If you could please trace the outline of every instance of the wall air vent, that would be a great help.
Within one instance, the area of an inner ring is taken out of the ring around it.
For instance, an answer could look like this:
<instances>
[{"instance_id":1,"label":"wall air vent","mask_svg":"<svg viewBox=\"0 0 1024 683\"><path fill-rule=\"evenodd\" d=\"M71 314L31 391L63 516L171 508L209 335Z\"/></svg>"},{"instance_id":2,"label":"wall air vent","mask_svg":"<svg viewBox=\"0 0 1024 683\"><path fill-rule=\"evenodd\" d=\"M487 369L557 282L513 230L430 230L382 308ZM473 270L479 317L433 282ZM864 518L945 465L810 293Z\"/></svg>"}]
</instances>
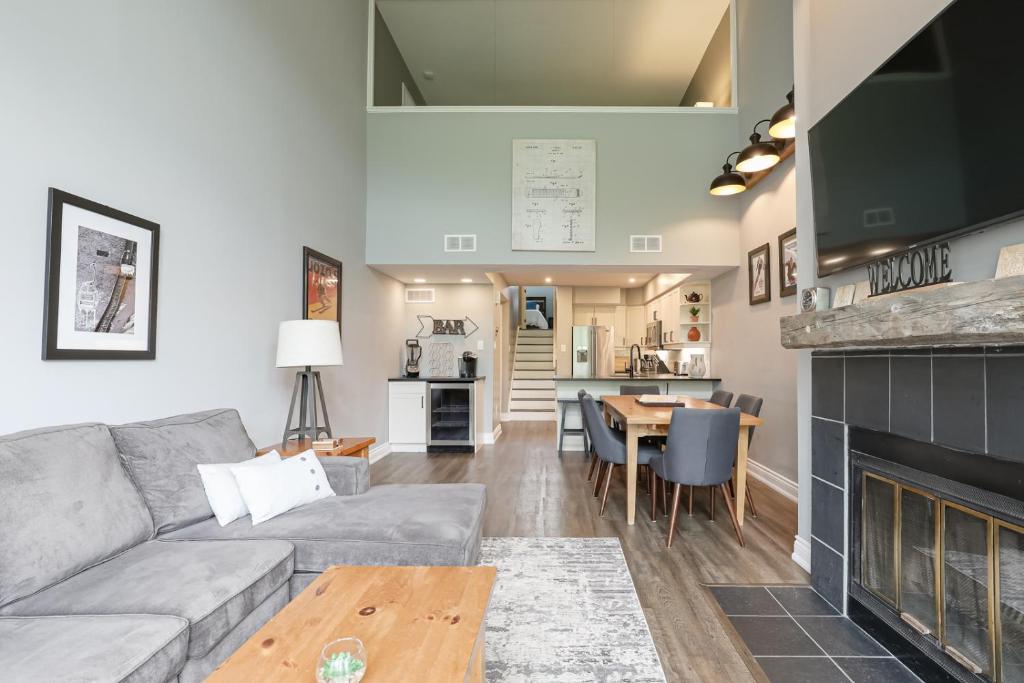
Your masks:
<instances>
[{"instance_id":1,"label":"wall air vent","mask_svg":"<svg viewBox=\"0 0 1024 683\"><path fill-rule=\"evenodd\" d=\"M630 252L635 253L660 253L662 250L662 235L630 235Z\"/></svg>"},{"instance_id":2,"label":"wall air vent","mask_svg":"<svg viewBox=\"0 0 1024 683\"><path fill-rule=\"evenodd\" d=\"M461 235L455 234L446 234L444 237L444 252L474 252L477 250L475 234L465 234Z\"/></svg>"},{"instance_id":3,"label":"wall air vent","mask_svg":"<svg viewBox=\"0 0 1024 683\"><path fill-rule=\"evenodd\" d=\"M435 302L435 288L406 288L405 293L405 302L408 304L423 304Z\"/></svg>"}]
</instances>

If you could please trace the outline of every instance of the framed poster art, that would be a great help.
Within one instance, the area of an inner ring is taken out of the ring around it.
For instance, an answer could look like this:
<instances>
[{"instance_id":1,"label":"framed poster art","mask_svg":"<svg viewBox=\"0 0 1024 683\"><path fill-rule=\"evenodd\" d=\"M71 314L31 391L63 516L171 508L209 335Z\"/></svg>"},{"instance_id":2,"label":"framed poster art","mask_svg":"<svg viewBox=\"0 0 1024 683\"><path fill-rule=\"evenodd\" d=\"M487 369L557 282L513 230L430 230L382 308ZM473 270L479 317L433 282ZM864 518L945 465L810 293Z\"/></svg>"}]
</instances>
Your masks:
<instances>
[{"instance_id":1,"label":"framed poster art","mask_svg":"<svg viewBox=\"0 0 1024 683\"><path fill-rule=\"evenodd\" d=\"M156 342L159 224L54 188L50 188L48 199L48 226L43 326L42 360L151 360L155 358Z\"/></svg>"},{"instance_id":2,"label":"framed poster art","mask_svg":"<svg viewBox=\"0 0 1024 683\"><path fill-rule=\"evenodd\" d=\"M592 139L514 139L512 152L512 249L536 251L596 251L596 141Z\"/></svg>"},{"instance_id":3,"label":"framed poster art","mask_svg":"<svg viewBox=\"0 0 1024 683\"><path fill-rule=\"evenodd\" d=\"M795 295L797 291L797 247L796 227L778 237L779 263L780 297L785 297Z\"/></svg>"},{"instance_id":4,"label":"framed poster art","mask_svg":"<svg viewBox=\"0 0 1024 683\"><path fill-rule=\"evenodd\" d=\"M749 301L750 305L760 304L771 300L770 281L770 244L766 243L748 253Z\"/></svg>"},{"instance_id":5,"label":"framed poster art","mask_svg":"<svg viewBox=\"0 0 1024 683\"><path fill-rule=\"evenodd\" d=\"M342 289L342 263L339 261L308 247L303 247L303 319L316 320L335 320L341 327Z\"/></svg>"}]
</instances>

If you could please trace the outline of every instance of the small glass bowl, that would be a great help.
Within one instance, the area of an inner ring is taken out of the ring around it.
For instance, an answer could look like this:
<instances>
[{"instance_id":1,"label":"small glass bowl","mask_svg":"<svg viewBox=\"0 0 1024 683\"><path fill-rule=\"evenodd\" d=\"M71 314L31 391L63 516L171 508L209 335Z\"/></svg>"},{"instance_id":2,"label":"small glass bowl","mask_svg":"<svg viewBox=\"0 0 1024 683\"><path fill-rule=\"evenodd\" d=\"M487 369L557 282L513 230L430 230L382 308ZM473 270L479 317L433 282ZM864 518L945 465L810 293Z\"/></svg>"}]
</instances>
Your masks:
<instances>
[{"instance_id":1,"label":"small glass bowl","mask_svg":"<svg viewBox=\"0 0 1024 683\"><path fill-rule=\"evenodd\" d=\"M318 683L359 683L365 675L366 669L366 652L363 644L358 638L347 637L332 641L323 647L319 660L316 672Z\"/></svg>"}]
</instances>

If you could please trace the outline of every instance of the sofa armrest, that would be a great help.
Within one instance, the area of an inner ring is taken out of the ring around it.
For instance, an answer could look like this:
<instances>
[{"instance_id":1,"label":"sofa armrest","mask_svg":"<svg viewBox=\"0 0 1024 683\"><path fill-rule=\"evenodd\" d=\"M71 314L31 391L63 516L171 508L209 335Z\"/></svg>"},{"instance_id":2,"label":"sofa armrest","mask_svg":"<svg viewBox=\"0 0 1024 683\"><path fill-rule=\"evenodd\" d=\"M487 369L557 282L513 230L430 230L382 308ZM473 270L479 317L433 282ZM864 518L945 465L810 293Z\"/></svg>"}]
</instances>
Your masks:
<instances>
[{"instance_id":1,"label":"sofa armrest","mask_svg":"<svg viewBox=\"0 0 1024 683\"><path fill-rule=\"evenodd\" d=\"M355 495L365 493L369 487L369 465L368 460L364 458L344 456L318 456L331 486L337 495Z\"/></svg>"}]
</instances>

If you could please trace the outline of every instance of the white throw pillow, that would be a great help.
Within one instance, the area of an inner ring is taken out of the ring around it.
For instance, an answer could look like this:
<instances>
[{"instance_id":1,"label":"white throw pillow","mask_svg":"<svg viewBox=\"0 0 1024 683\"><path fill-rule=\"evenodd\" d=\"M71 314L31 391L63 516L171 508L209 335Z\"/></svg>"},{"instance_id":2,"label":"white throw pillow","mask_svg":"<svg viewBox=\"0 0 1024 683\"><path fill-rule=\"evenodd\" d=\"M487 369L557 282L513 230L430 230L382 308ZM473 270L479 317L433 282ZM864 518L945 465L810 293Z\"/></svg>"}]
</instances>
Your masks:
<instances>
[{"instance_id":1,"label":"white throw pillow","mask_svg":"<svg viewBox=\"0 0 1024 683\"><path fill-rule=\"evenodd\" d=\"M276 450L240 463L202 464L197 465L209 503L219 524L224 526L235 520L247 515L249 511L242 497L235 478L231 471L231 467L242 467L263 466L281 462L281 457Z\"/></svg>"},{"instance_id":2,"label":"white throw pillow","mask_svg":"<svg viewBox=\"0 0 1024 683\"><path fill-rule=\"evenodd\" d=\"M252 516L252 524L256 525L294 508L335 494L329 483L325 472L314 451L309 450L267 467L252 467L236 466L231 468L242 496Z\"/></svg>"}]
</instances>

